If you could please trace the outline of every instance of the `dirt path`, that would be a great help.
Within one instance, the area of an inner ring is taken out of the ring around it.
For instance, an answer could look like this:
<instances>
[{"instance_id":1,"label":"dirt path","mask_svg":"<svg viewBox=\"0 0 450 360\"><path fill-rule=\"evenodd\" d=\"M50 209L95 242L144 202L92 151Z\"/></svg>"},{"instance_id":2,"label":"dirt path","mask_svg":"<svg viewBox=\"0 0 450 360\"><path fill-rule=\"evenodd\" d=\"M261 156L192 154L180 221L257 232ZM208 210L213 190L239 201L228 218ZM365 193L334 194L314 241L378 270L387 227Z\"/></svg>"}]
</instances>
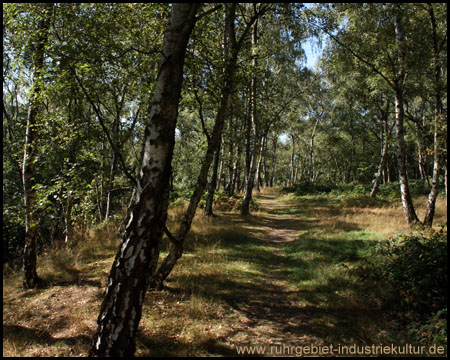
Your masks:
<instances>
[{"instance_id":1,"label":"dirt path","mask_svg":"<svg viewBox=\"0 0 450 360\"><path fill-rule=\"evenodd\" d=\"M297 355L289 352L289 347L282 350L282 346L295 347L302 345L324 345L324 340L320 335L315 333L308 324L317 312L323 310L302 304L298 296L298 291L287 283L286 278L288 272L287 269L292 261L282 249L288 244L294 242L302 229L302 225L298 218L283 213L290 208L290 205L278 202L276 196L266 195L258 197L258 202L263 206L266 216L257 219L262 225L263 235L261 241L269 244L273 255L267 259L267 266L262 277L254 284L245 289L238 289L236 294L229 300L234 308L246 315L241 327L236 329L234 333L226 340L225 344L229 349L247 345L264 345L266 356L279 355Z\"/></svg>"}]
</instances>

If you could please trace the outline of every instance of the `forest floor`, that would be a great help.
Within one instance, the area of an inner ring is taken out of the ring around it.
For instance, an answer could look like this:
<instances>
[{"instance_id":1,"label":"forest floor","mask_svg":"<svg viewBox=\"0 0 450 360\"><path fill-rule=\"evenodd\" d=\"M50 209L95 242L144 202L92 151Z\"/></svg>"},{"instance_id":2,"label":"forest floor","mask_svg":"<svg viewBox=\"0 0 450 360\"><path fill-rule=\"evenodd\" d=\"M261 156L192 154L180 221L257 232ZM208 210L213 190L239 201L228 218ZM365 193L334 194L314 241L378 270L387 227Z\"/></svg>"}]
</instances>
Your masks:
<instances>
[{"instance_id":1,"label":"forest floor","mask_svg":"<svg viewBox=\"0 0 450 360\"><path fill-rule=\"evenodd\" d=\"M277 191L265 191L255 197L261 208L246 218L234 212L217 212L218 216L210 219L197 214L184 254L167 281L164 290L147 293L137 339L137 356L262 356L343 355L345 345L399 345L408 341L406 331L375 299L365 292L364 285L354 281L348 270L358 265L368 253L369 245L384 240L398 231L407 231L400 204L367 205L325 196L311 196L294 199ZM3 273L3 356L86 356L90 347L107 277L119 242L114 227L107 224L92 230L89 237L72 248L53 249L39 258L38 274L44 279L43 286L34 290L22 290L20 272ZM183 209L171 209L168 228L176 226ZM436 223L446 218L445 202L438 203Z\"/></svg>"}]
</instances>

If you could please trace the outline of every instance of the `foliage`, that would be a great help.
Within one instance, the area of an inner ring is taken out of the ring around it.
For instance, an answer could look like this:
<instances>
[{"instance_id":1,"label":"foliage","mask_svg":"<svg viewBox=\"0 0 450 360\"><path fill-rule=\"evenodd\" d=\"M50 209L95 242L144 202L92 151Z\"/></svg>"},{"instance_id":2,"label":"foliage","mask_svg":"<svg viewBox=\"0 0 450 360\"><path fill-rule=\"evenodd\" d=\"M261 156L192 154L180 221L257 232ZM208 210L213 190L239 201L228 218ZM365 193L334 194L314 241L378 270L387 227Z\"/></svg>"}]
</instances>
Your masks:
<instances>
[{"instance_id":1,"label":"foliage","mask_svg":"<svg viewBox=\"0 0 450 360\"><path fill-rule=\"evenodd\" d=\"M230 196L225 192L217 191L214 193L213 204L215 210L231 212L232 211L237 211L241 210L243 200L243 196L236 194ZM259 211L261 207L256 199L252 198L250 201L250 211ZM202 200L200 201L199 206L202 210L205 207L206 193L205 193Z\"/></svg>"},{"instance_id":2,"label":"foliage","mask_svg":"<svg viewBox=\"0 0 450 360\"><path fill-rule=\"evenodd\" d=\"M395 310L408 324L409 334L415 337L418 341L430 344L438 342L446 342L447 284L447 227L446 225L437 230L429 230L414 234L398 234L387 241L379 243L363 265L350 271L359 281L368 282L379 290L371 290L386 303L392 304Z\"/></svg>"},{"instance_id":3,"label":"foliage","mask_svg":"<svg viewBox=\"0 0 450 360\"><path fill-rule=\"evenodd\" d=\"M290 187L284 187L281 191L285 193L292 193L296 196L301 196L319 194L327 194L342 198L351 198L368 196L371 189L371 184L354 182L336 184L332 183L319 182L315 183L305 181ZM378 197L382 200L395 200L400 198L400 188L398 182L389 182L391 183L381 184L379 188ZM409 184L412 196L428 195L430 189L426 183L422 180L412 179Z\"/></svg>"},{"instance_id":4,"label":"foliage","mask_svg":"<svg viewBox=\"0 0 450 360\"><path fill-rule=\"evenodd\" d=\"M316 194L327 194L331 192L335 186L326 184L316 183L306 181L301 183L297 184L292 187L287 187L282 189L282 192L288 193L293 192L296 196L300 196Z\"/></svg>"}]
</instances>

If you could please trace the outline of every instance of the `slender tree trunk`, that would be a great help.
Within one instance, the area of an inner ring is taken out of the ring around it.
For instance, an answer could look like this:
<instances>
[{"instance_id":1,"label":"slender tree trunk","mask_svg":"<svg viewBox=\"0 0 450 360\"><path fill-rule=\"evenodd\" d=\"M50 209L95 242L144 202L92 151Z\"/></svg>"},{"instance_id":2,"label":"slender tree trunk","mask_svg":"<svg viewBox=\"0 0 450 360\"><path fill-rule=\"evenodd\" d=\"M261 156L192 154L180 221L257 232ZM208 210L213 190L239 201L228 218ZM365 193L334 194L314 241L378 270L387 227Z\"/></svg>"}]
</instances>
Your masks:
<instances>
[{"instance_id":1,"label":"slender tree trunk","mask_svg":"<svg viewBox=\"0 0 450 360\"><path fill-rule=\"evenodd\" d=\"M259 154L259 158L257 163L256 184L257 191L260 192L261 173L261 169L264 152L263 150L264 150L266 135L263 135L261 141L260 149Z\"/></svg>"},{"instance_id":2,"label":"slender tree trunk","mask_svg":"<svg viewBox=\"0 0 450 360\"><path fill-rule=\"evenodd\" d=\"M251 150L252 144L251 138L252 127L251 120L250 116L245 115L245 141L246 139L245 146L245 160L244 179L244 183L243 187L244 189L247 185L249 180L252 158L252 154ZM248 112L251 113L251 107L252 101L251 102L251 97L250 95L250 99L248 102L248 106L250 109Z\"/></svg>"},{"instance_id":3,"label":"slender tree trunk","mask_svg":"<svg viewBox=\"0 0 450 360\"><path fill-rule=\"evenodd\" d=\"M71 191L67 191L67 197L65 213L64 219L65 223L65 243L66 243L70 242L72 233L72 216L71 218L73 203L71 197Z\"/></svg>"},{"instance_id":4,"label":"slender tree trunk","mask_svg":"<svg viewBox=\"0 0 450 360\"><path fill-rule=\"evenodd\" d=\"M150 289L161 289L164 281L170 273L178 260L182 255L184 242L192 223L198 203L206 186L206 180L208 172L214 153L218 148L223 128L228 101L233 88L233 80L236 67L237 57L242 41L236 42L234 23L235 19L236 3L225 4L226 13L225 18L226 48L225 52L225 70L223 76L223 84L221 98L221 102L217 114L212 134L208 143L207 149L197 181L195 189L186 212L175 237L167 231L167 234L171 242L168 256L164 260L158 269L151 277L150 284Z\"/></svg>"},{"instance_id":5,"label":"slender tree trunk","mask_svg":"<svg viewBox=\"0 0 450 360\"><path fill-rule=\"evenodd\" d=\"M423 136L423 132L425 127L425 118L424 118L421 126L418 121L415 122L415 126L417 141L418 163L419 171L421 180L425 181L426 179L428 186L432 187L431 186L430 181L428 175L426 171L426 154L424 146ZM415 115L415 119L417 120L417 116Z\"/></svg>"},{"instance_id":6,"label":"slender tree trunk","mask_svg":"<svg viewBox=\"0 0 450 360\"><path fill-rule=\"evenodd\" d=\"M205 210L204 215L207 216L213 216L213 203L214 193L216 188L218 172L219 161L219 157L221 144L221 139L219 139L218 147L214 153L213 165L212 170L212 174L210 182L208 186L208 192L206 200Z\"/></svg>"},{"instance_id":7,"label":"slender tree trunk","mask_svg":"<svg viewBox=\"0 0 450 360\"><path fill-rule=\"evenodd\" d=\"M447 170L447 163L445 163L445 195L446 193L445 203L447 208L447 189L448 179L447 175L448 177Z\"/></svg>"},{"instance_id":8,"label":"slender tree trunk","mask_svg":"<svg viewBox=\"0 0 450 360\"><path fill-rule=\"evenodd\" d=\"M267 157L268 139L268 134L266 134L265 144L264 148L263 157L263 162L262 167L263 165L264 181L264 185L265 187L269 187L269 169L267 165Z\"/></svg>"},{"instance_id":9,"label":"slender tree trunk","mask_svg":"<svg viewBox=\"0 0 450 360\"><path fill-rule=\"evenodd\" d=\"M106 208L105 215L105 220L108 220L109 217L111 212L111 201L113 185L115 175L116 165L116 160L117 158L115 153L113 153L112 164L111 164L109 181L108 185L107 198Z\"/></svg>"},{"instance_id":10,"label":"slender tree trunk","mask_svg":"<svg viewBox=\"0 0 450 360\"><path fill-rule=\"evenodd\" d=\"M257 22L254 23L252 34L252 45L254 53L253 55L252 66L253 71L252 75L251 84L251 123L254 136L253 150L252 157L248 179L245 190L245 194L242 202L241 215L248 215L250 202L252 198L252 193L254 185L255 176L258 156L258 144L259 132L257 120L256 107L256 74L257 60L256 56L257 34Z\"/></svg>"},{"instance_id":11,"label":"slender tree trunk","mask_svg":"<svg viewBox=\"0 0 450 360\"><path fill-rule=\"evenodd\" d=\"M35 143L37 128L37 123L39 114L42 110L42 106L40 98L43 85L44 59L45 47L48 40L48 32L50 23L51 9L53 5L50 4L43 9L43 14L39 24L39 33L35 44L33 86L28 110L24 150L22 174L25 214L25 241L23 253L23 288L28 289L34 288L38 285L39 279L36 269L37 255L37 221L34 214L34 210L36 195L34 178L35 174L34 170L36 159L36 152Z\"/></svg>"},{"instance_id":12,"label":"slender tree trunk","mask_svg":"<svg viewBox=\"0 0 450 360\"><path fill-rule=\"evenodd\" d=\"M311 173L311 182L314 183L317 176L316 174L315 165L315 160L314 145L314 141L317 128L320 121L320 117L319 116L316 120L311 136L310 143L310 153Z\"/></svg>"},{"instance_id":13,"label":"slender tree trunk","mask_svg":"<svg viewBox=\"0 0 450 360\"><path fill-rule=\"evenodd\" d=\"M398 45L398 71L395 83L395 106L397 138L397 155L399 178L402 204L405 217L406 220L409 225L413 225L419 222L413 205L409 188L406 166L406 153L404 141L404 114L403 91L403 84L405 75L404 62L404 52L403 48L404 36L402 29L402 21L401 9L398 10L395 16L395 27L396 41Z\"/></svg>"},{"instance_id":14,"label":"slender tree trunk","mask_svg":"<svg viewBox=\"0 0 450 360\"><path fill-rule=\"evenodd\" d=\"M380 108L383 127L383 131L382 136L384 135L382 151L381 152L381 157L380 162L377 173L375 178L373 187L371 191L370 196L373 200L375 198L378 191L379 186L382 180L384 166L387 158L389 141L390 133L388 125L389 109L390 102L387 98L386 105L386 109L384 112Z\"/></svg>"},{"instance_id":15,"label":"slender tree trunk","mask_svg":"<svg viewBox=\"0 0 450 360\"><path fill-rule=\"evenodd\" d=\"M240 181L241 163L240 161L242 153L242 145L240 141L238 141L237 144L237 153L233 168L233 177L232 186L228 194L230 196L232 196L237 188L238 192L240 188Z\"/></svg>"},{"instance_id":16,"label":"slender tree trunk","mask_svg":"<svg viewBox=\"0 0 450 360\"><path fill-rule=\"evenodd\" d=\"M289 183L289 187L293 186L294 184L294 168L295 150L295 144L294 137L295 136L291 135L292 143L292 148L290 160L290 168Z\"/></svg>"},{"instance_id":17,"label":"slender tree trunk","mask_svg":"<svg viewBox=\"0 0 450 360\"><path fill-rule=\"evenodd\" d=\"M440 140L441 136L440 131L441 122L443 122L443 109L441 97L441 69L439 55L440 57L440 49L438 48L438 44L436 22L434 15L433 7L432 3L428 3L428 7L432 29L433 38L434 72L435 107L434 130L434 154L432 182L431 190L428 199L428 203L424 221L424 225L431 227L432 226L435 210L435 205L439 189L440 154L441 148Z\"/></svg>"},{"instance_id":18,"label":"slender tree trunk","mask_svg":"<svg viewBox=\"0 0 450 360\"><path fill-rule=\"evenodd\" d=\"M272 165L270 181L270 187L273 187L274 185L275 170L276 160L276 152L278 140L278 138L279 137L275 136L273 142L273 148Z\"/></svg>"},{"instance_id":19,"label":"slender tree trunk","mask_svg":"<svg viewBox=\"0 0 450 360\"><path fill-rule=\"evenodd\" d=\"M133 356L135 349L135 339L147 287L148 273L152 263L159 252L159 247L167 215L169 188L173 150L175 139L175 130L183 76L183 68L186 49L190 35L195 23L195 16L200 4L188 3L175 3L172 7L170 18L165 33L162 50L158 66L158 73L152 105L149 109L148 120L145 127L140 168L126 227L119 250L113 263L98 320L98 326L89 356Z\"/></svg>"}]
</instances>

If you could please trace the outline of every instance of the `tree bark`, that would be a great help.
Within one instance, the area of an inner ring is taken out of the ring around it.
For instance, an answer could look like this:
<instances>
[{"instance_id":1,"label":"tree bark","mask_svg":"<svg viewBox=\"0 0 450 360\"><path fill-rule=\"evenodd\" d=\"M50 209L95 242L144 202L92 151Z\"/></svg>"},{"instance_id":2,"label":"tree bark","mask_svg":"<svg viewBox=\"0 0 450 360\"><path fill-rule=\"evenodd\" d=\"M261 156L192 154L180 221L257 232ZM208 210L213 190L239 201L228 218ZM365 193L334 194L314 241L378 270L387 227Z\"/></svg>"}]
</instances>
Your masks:
<instances>
[{"instance_id":1,"label":"tree bark","mask_svg":"<svg viewBox=\"0 0 450 360\"><path fill-rule=\"evenodd\" d=\"M383 174L383 170L386 162L388 151L389 140L391 132L388 125L389 110L390 102L388 98L386 101L386 110L384 111L380 108L381 115L381 119L383 124L383 132L384 136L380 162L377 173L375 178L373 187L371 191L370 196L373 200L375 198L378 191L379 186L381 183Z\"/></svg>"},{"instance_id":2,"label":"tree bark","mask_svg":"<svg viewBox=\"0 0 450 360\"><path fill-rule=\"evenodd\" d=\"M433 51L434 63L434 81L435 99L434 134L434 148L433 150L434 154L432 182L431 190L428 199L428 203L424 221L424 225L431 227L432 226L435 210L435 205L439 189L440 154L440 140L441 136L440 131L441 122L443 122L443 112L441 88L441 69L439 57L440 55L440 50L438 44L436 21L432 4L428 3L428 8L432 30Z\"/></svg>"},{"instance_id":3,"label":"tree bark","mask_svg":"<svg viewBox=\"0 0 450 360\"><path fill-rule=\"evenodd\" d=\"M272 187L274 186L275 174L276 156L276 151L277 149L278 137L276 133L273 140L273 149L272 162L271 167L272 165L270 180L270 187Z\"/></svg>"},{"instance_id":4,"label":"tree bark","mask_svg":"<svg viewBox=\"0 0 450 360\"><path fill-rule=\"evenodd\" d=\"M310 154L311 174L311 183L314 183L318 175L316 174L315 165L315 161L314 142L315 136L319 122L320 122L320 116L318 116L314 125L310 140ZM353 145L353 140L352 143Z\"/></svg>"},{"instance_id":5,"label":"tree bark","mask_svg":"<svg viewBox=\"0 0 450 360\"><path fill-rule=\"evenodd\" d=\"M255 176L257 164L258 155L258 146L259 130L257 118L256 101L256 75L257 59L256 55L257 33L257 22L255 22L253 26L252 37L253 56L252 65L251 92L250 100L251 108L251 126L254 137L253 150L251 162L247 181L245 189L245 194L242 202L241 215L249 215L250 212L249 209L250 202L252 198L252 193L254 185Z\"/></svg>"},{"instance_id":6,"label":"tree bark","mask_svg":"<svg viewBox=\"0 0 450 360\"><path fill-rule=\"evenodd\" d=\"M223 84L221 98L221 102L216 117L213 131L209 140L207 149L197 181L197 183L186 212L179 227L176 237L172 236L168 231L166 233L171 241L169 253L155 273L151 276L149 289L161 289L164 281L170 273L183 252L183 245L186 237L190 229L196 210L198 204L205 188L209 168L213 158L214 153L219 151L219 145L223 128L228 101L233 88L233 80L236 67L238 53L243 41L236 42L234 25L235 17L236 3L225 4L226 13L225 18L225 35L226 39L225 60L225 69L223 75Z\"/></svg>"},{"instance_id":7,"label":"tree bark","mask_svg":"<svg viewBox=\"0 0 450 360\"><path fill-rule=\"evenodd\" d=\"M395 16L395 28L396 42L398 46L398 72L395 81L394 92L395 90L395 107L397 138L397 157L400 187L402 204L405 218L409 225L413 225L419 222L419 220L415 212L410 193L406 167L406 154L404 140L404 112L403 91L403 87L405 75L404 62L404 50L403 48L404 36L402 28L402 18L401 9L397 9ZM402 6L397 4L396 6Z\"/></svg>"},{"instance_id":8,"label":"tree bark","mask_svg":"<svg viewBox=\"0 0 450 360\"><path fill-rule=\"evenodd\" d=\"M154 92L153 103L149 109L148 120L145 127L140 169L129 212L128 220L119 250L113 263L98 320L98 327L89 356L133 356L135 351L135 339L147 287L149 269L155 258L159 253L159 247L167 215L168 200L172 158L175 139L175 130L183 76L183 68L186 49L190 35L195 23L195 16L200 4L188 3L175 3L172 8L170 17L165 33L162 50L158 66L158 74Z\"/></svg>"},{"instance_id":9,"label":"tree bark","mask_svg":"<svg viewBox=\"0 0 450 360\"><path fill-rule=\"evenodd\" d=\"M214 195L216 187L218 174L219 159L221 143L221 139L219 137L219 142L216 150L214 154L213 165L212 170L212 174L210 182L208 186L208 194L206 200L205 210L204 215L207 216L213 216L213 203Z\"/></svg>"},{"instance_id":10,"label":"tree bark","mask_svg":"<svg viewBox=\"0 0 450 360\"><path fill-rule=\"evenodd\" d=\"M72 223L72 216L71 218L73 203L71 197L71 192L70 189L67 193L66 207L64 216L65 232L65 240L64 240L66 244L70 242L72 235L73 230Z\"/></svg>"},{"instance_id":11,"label":"tree bark","mask_svg":"<svg viewBox=\"0 0 450 360\"><path fill-rule=\"evenodd\" d=\"M37 222L34 215L34 210L36 195L34 178L35 174L34 170L36 159L35 139L36 139L38 117L42 107L41 101L42 81L43 80L45 47L48 40L48 34L50 23L50 15L53 5L49 4L43 8L42 17L38 26L39 34L35 44L33 86L28 110L24 150L22 173L22 179L24 199L25 215L25 241L23 253L23 288L28 289L34 288L38 285L39 279L36 269L37 255Z\"/></svg>"},{"instance_id":12,"label":"tree bark","mask_svg":"<svg viewBox=\"0 0 450 360\"><path fill-rule=\"evenodd\" d=\"M294 184L294 168L295 150L295 144L294 137L295 136L291 135L292 143L292 149L290 159L290 170L289 183L289 187L292 187Z\"/></svg>"},{"instance_id":13,"label":"tree bark","mask_svg":"<svg viewBox=\"0 0 450 360\"><path fill-rule=\"evenodd\" d=\"M261 168L264 154L264 150L266 138L266 134L261 137L261 143L259 152L259 156L257 164L256 175L256 188L258 192L260 192L261 174L262 169Z\"/></svg>"},{"instance_id":14,"label":"tree bark","mask_svg":"<svg viewBox=\"0 0 450 360\"><path fill-rule=\"evenodd\" d=\"M105 214L105 220L109 220L108 219L111 213L111 204L112 192L115 174L116 166L116 161L117 157L115 153L113 153L112 162L110 170L110 174L108 184L107 198Z\"/></svg>"}]
</instances>

